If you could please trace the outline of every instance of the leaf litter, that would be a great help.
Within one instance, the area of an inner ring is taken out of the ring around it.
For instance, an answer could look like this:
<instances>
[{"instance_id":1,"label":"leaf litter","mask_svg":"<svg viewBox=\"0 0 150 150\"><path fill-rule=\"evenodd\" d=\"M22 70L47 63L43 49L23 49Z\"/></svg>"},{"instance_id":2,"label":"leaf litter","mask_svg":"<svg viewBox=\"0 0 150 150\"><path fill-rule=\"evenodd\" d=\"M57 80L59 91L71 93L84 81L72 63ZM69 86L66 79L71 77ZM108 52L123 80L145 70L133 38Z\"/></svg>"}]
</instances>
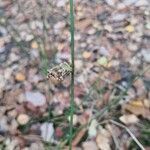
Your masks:
<instances>
[{"instance_id":1,"label":"leaf litter","mask_svg":"<svg viewBox=\"0 0 150 150\"><path fill-rule=\"evenodd\" d=\"M149 69L149 50L150 49L149 42L149 5L148 0L126 0L122 1L116 0L92 1L88 0L77 0L75 3L75 28L76 26L75 45L75 109L73 129L74 135L73 143L74 149L81 149L86 150L91 149L96 150L100 149L103 150L119 148L120 149L128 149L132 148L132 141L136 142L134 149L145 147L147 150L150 146L150 142L145 142L150 130L148 126L150 118L150 114ZM11 0L7 0L0 3L0 90L0 149L38 149L42 150L48 148L55 149L59 147L63 149L68 148L69 110L69 94L71 66L65 68L59 64L65 64L70 62L70 49L69 45L70 41L69 28L69 2L57 0L53 2L48 1L38 2L35 0L24 1L24 0L12 2ZM47 71L50 67L49 77L59 77L61 82L50 82L46 79ZM142 134L144 129L146 134Z\"/></svg>"}]
</instances>

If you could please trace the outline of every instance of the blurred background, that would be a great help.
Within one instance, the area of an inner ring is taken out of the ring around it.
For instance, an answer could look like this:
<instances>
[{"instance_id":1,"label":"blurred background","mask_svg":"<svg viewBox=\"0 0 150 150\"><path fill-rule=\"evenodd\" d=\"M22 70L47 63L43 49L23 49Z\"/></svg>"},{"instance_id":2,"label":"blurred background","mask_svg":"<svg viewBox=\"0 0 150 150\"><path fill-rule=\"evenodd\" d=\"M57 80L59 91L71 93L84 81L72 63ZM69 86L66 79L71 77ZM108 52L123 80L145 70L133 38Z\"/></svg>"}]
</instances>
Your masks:
<instances>
[{"instance_id":1,"label":"blurred background","mask_svg":"<svg viewBox=\"0 0 150 150\"><path fill-rule=\"evenodd\" d=\"M150 99L150 69L150 4L149 0L74 0L75 24L75 98L74 131L73 146L75 150L81 149L86 150L111 150L144 149L150 149ZM70 62L70 25L69 16L70 10L69 1L65 0L0 0L0 150L22 150L67 149L69 138L69 115L70 97L69 93L70 87L70 76L66 77L62 83L56 84L46 80L47 70L56 66L64 62Z\"/></svg>"}]
</instances>

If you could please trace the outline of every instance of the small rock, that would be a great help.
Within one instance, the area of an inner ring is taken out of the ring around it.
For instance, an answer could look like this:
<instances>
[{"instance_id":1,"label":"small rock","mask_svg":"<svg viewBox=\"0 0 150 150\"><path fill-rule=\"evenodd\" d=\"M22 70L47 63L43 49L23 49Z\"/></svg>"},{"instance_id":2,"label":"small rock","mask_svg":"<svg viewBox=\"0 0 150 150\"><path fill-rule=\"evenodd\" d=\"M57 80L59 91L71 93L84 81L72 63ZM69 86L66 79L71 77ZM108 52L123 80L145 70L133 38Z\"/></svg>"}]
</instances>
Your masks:
<instances>
[{"instance_id":1,"label":"small rock","mask_svg":"<svg viewBox=\"0 0 150 150\"><path fill-rule=\"evenodd\" d=\"M3 75L1 73L0 76L0 91L5 87L6 83L6 81Z\"/></svg>"},{"instance_id":2,"label":"small rock","mask_svg":"<svg viewBox=\"0 0 150 150\"><path fill-rule=\"evenodd\" d=\"M26 101L31 103L35 106L42 106L46 104L46 99L44 95L39 92L27 92L25 93L26 99Z\"/></svg>"},{"instance_id":3,"label":"small rock","mask_svg":"<svg viewBox=\"0 0 150 150\"><path fill-rule=\"evenodd\" d=\"M90 29L89 29L87 33L90 35L92 35L96 33L96 29L92 28Z\"/></svg>"},{"instance_id":4,"label":"small rock","mask_svg":"<svg viewBox=\"0 0 150 150\"><path fill-rule=\"evenodd\" d=\"M0 117L2 117L6 111L6 107L4 106L0 106Z\"/></svg>"},{"instance_id":5,"label":"small rock","mask_svg":"<svg viewBox=\"0 0 150 150\"><path fill-rule=\"evenodd\" d=\"M133 32L134 32L134 26L130 25L126 26L125 30L130 33Z\"/></svg>"},{"instance_id":6,"label":"small rock","mask_svg":"<svg viewBox=\"0 0 150 150\"><path fill-rule=\"evenodd\" d=\"M25 40L28 41L34 40L33 39L34 37L31 33L30 35L26 35L26 36Z\"/></svg>"},{"instance_id":7,"label":"small rock","mask_svg":"<svg viewBox=\"0 0 150 150\"><path fill-rule=\"evenodd\" d=\"M146 24L145 27L150 30L150 22Z\"/></svg>"},{"instance_id":8,"label":"small rock","mask_svg":"<svg viewBox=\"0 0 150 150\"><path fill-rule=\"evenodd\" d=\"M25 75L22 73L20 72L16 74L15 79L18 81L24 81L25 79Z\"/></svg>"},{"instance_id":9,"label":"small rock","mask_svg":"<svg viewBox=\"0 0 150 150\"><path fill-rule=\"evenodd\" d=\"M11 150L18 149L16 148L19 143L18 140L14 139L12 141L8 141L8 142L5 148L7 150Z\"/></svg>"},{"instance_id":10,"label":"small rock","mask_svg":"<svg viewBox=\"0 0 150 150\"><path fill-rule=\"evenodd\" d=\"M83 62L80 60L75 60L75 67L77 71L81 70L83 67Z\"/></svg>"},{"instance_id":11,"label":"small rock","mask_svg":"<svg viewBox=\"0 0 150 150\"><path fill-rule=\"evenodd\" d=\"M141 52L144 59L144 61L147 61L145 62L150 63L150 50L146 49L143 49Z\"/></svg>"},{"instance_id":12,"label":"small rock","mask_svg":"<svg viewBox=\"0 0 150 150\"><path fill-rule=\"evenodd\" d=\"M113 6L115 5L115 0L105 0L108 5Z\"/></svg>"},{"instance_id":13,"label":"small rock","mask_svg":"<svg viewBox=\"0 0 150 150\"><path fill-rule=\"evenodd\" d=\"M59 0L57 3L57 7L64 7L67 1L65 0Z\"/></svg>"},{"instance_id":14,"label":"small rock","mask_svg":"<svg viewBox=\"0 0 150 150\"><path fill-rule=\"evenodd\" d=\"M123 21L126 17L127 19L127 14L125 13L116 13L118 14L114 14L112 17L112 20L118 22L119 21Z\"/></svg>"},{"instance_id":15,"label":"small rock","mask_svg":"<svg viewBox=\"0 0 150 150\"><path fill-rule=\"evenodd\" d=\"M16 119L13 119L11 122L9 129L9 130L11 134L15 134L17 131L18 125L18 121L17 123Z\"/></svg>"},{"instance_id":16,"label":"small rock","mask_svg":"<svg viewBox=\"0 0 150 150\"><path fill-rule=\"evenodd\" d=\"M4 71L4 77L6 80L10 80L10 79L12 76L13 69L11 68L6 68Z\"/></svg>"},{"instance_id":17,"label":"small rock","mask_svg":"<svg viewBox=\"0 0 150 150\"><path fill-rule=\"evenodd\" d=\"M40 143L32 143L29 149L30 150L45 150L44 146Z\"/></svg>"},{"instance_id":18,"label":"small rock","mask_svg":"<svg viewBox=\"0 0 150 150\"><path fill-rule=\"evenodd\" d=\"M127 6L137 3L139 0L124 0L123 3Z\"/></svg>"},{"instance_id":19,"label":"small rock","mask_svg":"<svg viewBox=\"0 0 150 150\"><path fill-rule=\"evenodd\" d=\"M82 55L84 57L82 58L89 59L91 57L92 53L90 52L84 51Z\"/></svg>"},{"instance_id":20,"label":"small rock","mask_svg":"<svg viewBox=\"0 0 150 150\"><path fill-rule=\"evenodd\" d=\"M150 0L138 0L136 4L134 5L137 7L145 6L149 6L149 2L148 1Z\"/></svg>"},{"instance_id":21,"label":"small rock","mask_svg":"<svg viewBox=\"0 0 150 150\"><path fill-rule=\"evenodd\" d=\"M97 60L97 61L99 65L106 67L108 65L108 61L106 57L102 57Z\"/></svg>"},{"instance_id":22,"label":"small rock","mask_svg":"<svg viewBox=\"0 0 150 150\"><path fill-rule=\"evenodd\" d=\"M31 44L31 48L36 49L38 48L38 43L35 41L34 40Z\"/></svg>"},{"instance_id":23,"label":"small rock","mask_svg":"<svg viewBox=\"0 0 150 150\"><path fill-rule=\"evenodd\" d=\"M103 47L101 47L99 51L101 55L105 56L109 56L109 52L107 48Z\"/></svg>"},{"instance_id":24,"label":"small rock","mask_svg":"<svg viewBox=\"0 0 150 150\"><path fill-rule=\"evenodd\" d=\"M66 26L66 22L65 21L63 22L61 21L59 22L54 25L54 29L57 30L64 28Z\"/></svg>"},{"instance_id":25,"label":"small rock","mask_svg":"<svg viewBox=\"0 0 150 150\"><path fill-rule=\"evenodd\" d=\"M6 138L0 135L0 143L4 141L5 139ZM1 147L0 146L0 148L1 148Z\"/></svg>"},{"instance_id":26,"label":"small rock","mask_svg":"<svg viewBox=\"0 0 150 150\"><path fill-rule=\"evenodd\" d=\"M20 125L24 125L28 123L30 119L28 115L26 114L20 114L17 118L17 120Z\"/></svg>"},{"instance_id":27,"label":"small rock","mask_svg":"<svg viewBox=\"0 0 150 150\"><path fill-rule=\"evenodd\" d=\"M11 63L12 63L19 60L20 59L19 55L15 54L16 53L11 53L9 57L10 64Z\"/></svg>"},{"instance_id":28,"label":"small rock","mask_svg":"<svg viewBox=\"0 0 150 150\"><path fill-rule=\"evenodd\" d=\"M0 38L0 47L3 47L5 43L4 39L2 38Z\"/></svg>"},{"instance_id":29,"label":"small rock","mask_svg":"<svg viewBox=\"0 0 150 150\"><path fill-rule=\"evenodd\" d=\"M90 125L88 130L88 134L90 138L95 137L96 137L97 132L97 128L96 130L98 123L96 120L92 120L91 124Z\"/></svg>"},{"instance_id":30,"label":"small rock","mask_svg":"<svg viewBox=\"0 0 150 150\"><path fill-rule=\"evenodd\" d=\"M8 131L9 127L7 123L7 117L6 116L2 116L4 117L0 118L0 132L4 132Z\"/></svg>"},{"instance_id":31,"label":"small rock","mask_svg":"<svg viewBox=\"0 0 150 150\"><path fill-rule=\"evenodd\" d=\"M107 24L108 25L103 26L105 27L103 28L109 32L112 32L113 31L112 26L111 26Z\"/></svg>"},{"instance_id":32,"label":"small rock","mask_svg":"<svg viewBox=\"0 0 150 150\"><path fill-rule=\"evenodd\" d=\"M50 142L53 138L54 130L53 123L51 123L45 122L47 123L43 123L40 128L41 132L41 137L42 137L44 141Z\"/></svg>"},{"instance_id":33,"label":"small rock","mask_svg":"<svg viewBox=\"0 0 150 150\"><path fill-rule=\"evenodd\" d=\"M0 53L3 53L5 51L5 47L0 47Z\"/></svg>"},{"instance_id":34,"label":"small rock","mask_svg":"<svg viewBox=\"0 0 150 150\"><path fill-rule=\"evenodd\" d=\"M9 117L14 118L17 116L17 112L16 109L14 109L10 111L9 110L8 115Z\"/></svg>"},{"instance_id":35,"label":"small rock","mask_svg":"<svg viewBox=\"0 0 150 150\"><path fill-rule=\"evenodd\" d=\"M57 138L61 138L63 135L64 134L61 128L59 127L58 126L55 130L55 135Z\"/></svg>"}]
</instances>

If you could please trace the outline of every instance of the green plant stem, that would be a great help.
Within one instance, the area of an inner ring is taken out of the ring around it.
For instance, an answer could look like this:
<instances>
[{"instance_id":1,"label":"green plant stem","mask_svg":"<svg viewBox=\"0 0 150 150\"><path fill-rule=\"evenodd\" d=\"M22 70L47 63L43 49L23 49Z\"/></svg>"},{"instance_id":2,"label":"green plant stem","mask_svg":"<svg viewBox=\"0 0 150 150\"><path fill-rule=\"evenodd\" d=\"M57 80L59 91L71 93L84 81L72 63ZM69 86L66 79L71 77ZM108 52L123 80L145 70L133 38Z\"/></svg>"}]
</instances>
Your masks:
<instances>
[{"instance_id":1,"label":"green plant stem","mask_svg":"<svg viewBox=\"0 0 150 150\"><path fill-rule=\"evenodd\" d=\"M71 62L72 68L71 77L71 81L70 96L70 137L69 146L69 150L72 150L72 146L73 132L73 122L74 106L74 13L73 0L70 0L70 26L71 42L71 46L70 44L71 52Z\"/></svg>"}]
</instances>

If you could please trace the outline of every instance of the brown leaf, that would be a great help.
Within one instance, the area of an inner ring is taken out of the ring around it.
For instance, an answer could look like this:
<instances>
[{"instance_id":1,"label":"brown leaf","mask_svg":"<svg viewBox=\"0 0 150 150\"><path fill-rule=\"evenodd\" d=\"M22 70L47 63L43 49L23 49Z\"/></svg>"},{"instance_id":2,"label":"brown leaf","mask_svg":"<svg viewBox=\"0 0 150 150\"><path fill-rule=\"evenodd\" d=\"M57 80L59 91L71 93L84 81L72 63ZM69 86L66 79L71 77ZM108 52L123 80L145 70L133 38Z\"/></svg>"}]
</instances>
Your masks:
<instances>
[{"instance_id":1,"label":"brown leaf","mask_svg":"<svg viewBox=\"0 0 150 150\"><path fill-rule=\"evenodd\" d=\"M92 24L92 20L90 19L82 19L84 20L76 21L75 27L76 25L76 29L83 31Z\"/></svg>"},{"instance_id":2,"label":"brown leaf","mask_svg":"<svg viewBox=\"0 0 150 150\"><path fill-rule=\"evenodd\" d=\"M141 106L138 106L130 104L126 104L124 107L124 109L138 116L140 115L147 119L150 119L150 110L147 108L143 106L145 105Z\"/></svg>"},{"instance_id":3,"label":"brown leaf","mask_svg":"<svg viewBox=\"0 0 150 150\"><path fill-rule=\"evenodd\" d=\"M72 145L72 146L76 146L78 144L85 134L87 129L86 128L82 128L84 129L81 129L79 133L77 134L73 140Z\"/></svg>"},{"instance_id":4,"label":"brown leaf","mask_svg":"<svg viewBox=\"0 0 150 150\"><path fill-rule=\"evenodd\" d=\"M98 148L95 142L93 141L85 141L87 142L83 142L82 146L84 150L98 150Z\"/></svg>"},{"instance_id":5,"label":"brown leaf","mask_svg":"<svg viewBox=\"0 0 150 150\"><path fill-rule=\"evenodd\" d=\"M131 114L127 115L124 115L119 118L120 120L121 121L126 124L128 125L129 124L133 124L138 122L140 120L135 116L137 115Z\"/></svg>"},{"instance_id":6,"label":"brown leaf","mask_svg":"<svg viewBox=\"0 0 150 150\"><path fill-rule=\"evenodd\" d=\"M111 150L110 143L111 145L110 141L111 143L110 139L111 135L110 135L109 131L105 130L107 129L101 128L100 131L97 136L96 139L97 144L100 150Z\"/></svg>"}]
</instances>

